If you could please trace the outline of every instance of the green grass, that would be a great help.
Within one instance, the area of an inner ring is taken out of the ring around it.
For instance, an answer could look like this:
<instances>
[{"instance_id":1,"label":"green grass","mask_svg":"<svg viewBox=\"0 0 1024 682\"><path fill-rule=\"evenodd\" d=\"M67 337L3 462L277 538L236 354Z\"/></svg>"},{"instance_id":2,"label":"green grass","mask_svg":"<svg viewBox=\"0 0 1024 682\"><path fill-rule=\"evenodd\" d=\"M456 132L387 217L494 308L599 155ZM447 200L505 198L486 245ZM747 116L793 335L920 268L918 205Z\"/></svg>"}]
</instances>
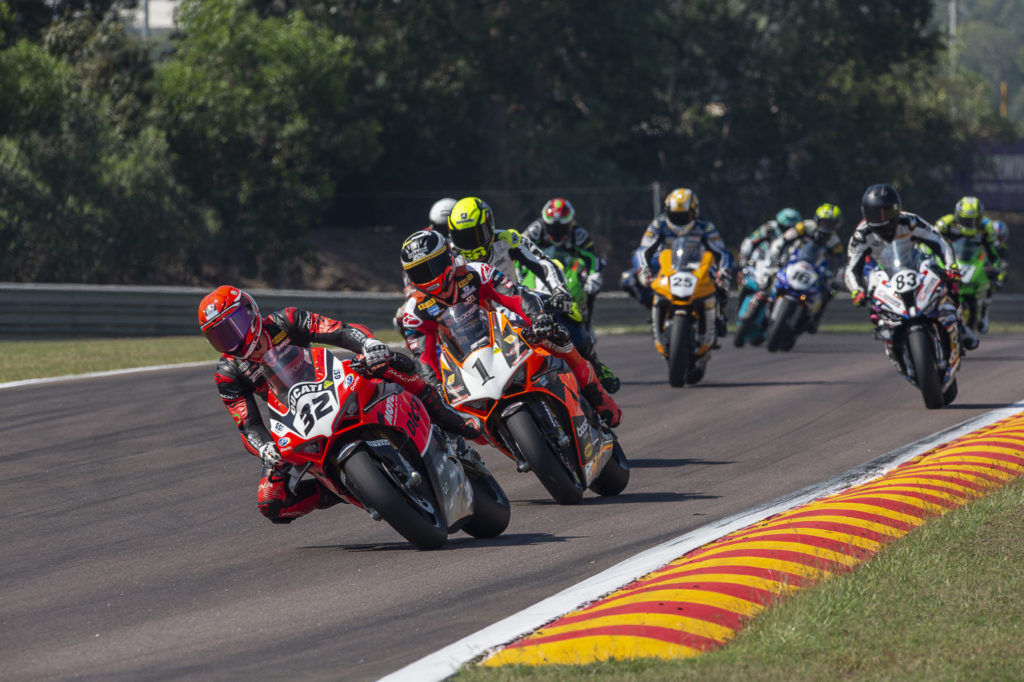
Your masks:
<instances>
[{"instance_id":1,"label":"green grass","mask_svg":"<svg viewBox=\"0 0 1024 682\"><path fill-rule=\"evenodd\" d=\"M89 339L49 341L0 341L0 383L19 380L159 365L205 361L214 362L219 356L200 334L194 336L174 337ZM387 331L377 335L389 343L398 340L398 333Z\"/></svg>"},{"instance_id":2,"label":"green grass","mask_svg":"<svg viewBox=\"0 0 1024 682\"><path fill-rule=\"evenodd\" d=\"M680 661L620 661L588 666L517 667L492 669L473 666L458 675L459 681L490 680L720 680L852 680L895 681L914 680L1020 680L1024 678L1024 548L1020 539L1024 505L1024 480L1019 480L997 492L924 525L883 550L851 575L830 580L767 609L729 644L715 652Z\"/></svg>"}]
</instances>

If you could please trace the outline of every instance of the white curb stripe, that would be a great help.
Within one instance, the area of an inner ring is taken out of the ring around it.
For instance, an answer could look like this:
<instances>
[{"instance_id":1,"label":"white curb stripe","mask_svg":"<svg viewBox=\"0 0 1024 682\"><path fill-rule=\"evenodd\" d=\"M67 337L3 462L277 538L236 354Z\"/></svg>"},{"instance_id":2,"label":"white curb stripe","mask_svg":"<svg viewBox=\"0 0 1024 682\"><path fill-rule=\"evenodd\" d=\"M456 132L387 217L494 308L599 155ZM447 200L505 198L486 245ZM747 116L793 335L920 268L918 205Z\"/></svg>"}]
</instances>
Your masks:
<instances>
[{"instance_id":1,"label":"white curb stripe","mask_svg":"<svg viewBox=\"0 0 1024 682\"><path fill-rule=\"evenodd\" d=\"M908 460L939 445L1020 412L1024 407L1023 399L1012 405L975 417L880 456L863 465L849 470L832 478L762 505L707 525L638 554L584 581L412 663L382 678L379 682L436 682L455 674L461 666L498 648L572 611L576 610L665 565L694 549L764 519L826 495L833 494L879 477Z\"/></svg>"}]
</instances>

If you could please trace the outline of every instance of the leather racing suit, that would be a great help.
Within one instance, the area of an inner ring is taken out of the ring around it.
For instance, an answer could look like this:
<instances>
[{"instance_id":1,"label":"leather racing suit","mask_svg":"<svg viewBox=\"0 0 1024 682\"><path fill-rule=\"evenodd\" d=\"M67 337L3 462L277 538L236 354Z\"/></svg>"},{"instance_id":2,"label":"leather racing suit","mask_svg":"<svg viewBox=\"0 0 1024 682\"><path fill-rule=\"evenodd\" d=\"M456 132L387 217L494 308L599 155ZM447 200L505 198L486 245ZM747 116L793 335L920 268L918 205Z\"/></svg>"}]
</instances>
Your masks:
<instances>
[{"instance_id":1,"label":"leather racing suit","mask_svg":"<svg viewBox=\"0 0 1024 682\"><path fill-rule=\"evenodd\" d=\"M256 395L266 401L270 389L259 363L224 354L218 362L214 374L220 397L239 430L243 445L250 454L260 457L262 448L276 447L259 410ZM365 342L373 338L371 331L363 325L349 324L315 313L293 307L289 307L264 317L263 324L273 346L288 343L303 347L316 343L328 344L356 352L361 351ZM257 504L261 513L275 523L287 523L314 510L332 506L342 500L327 492L316 480L302 480L293 495L288 488L291 466L281 463L265 467L258 487ZM447 430L471 437L479 437L479 431L473 424L467 425L463 417L446 406L440 396L416 374L413 361L406 356L394 353L380 378L397 383L420 398L434 422Z\"/></svg>"}]
</instances>

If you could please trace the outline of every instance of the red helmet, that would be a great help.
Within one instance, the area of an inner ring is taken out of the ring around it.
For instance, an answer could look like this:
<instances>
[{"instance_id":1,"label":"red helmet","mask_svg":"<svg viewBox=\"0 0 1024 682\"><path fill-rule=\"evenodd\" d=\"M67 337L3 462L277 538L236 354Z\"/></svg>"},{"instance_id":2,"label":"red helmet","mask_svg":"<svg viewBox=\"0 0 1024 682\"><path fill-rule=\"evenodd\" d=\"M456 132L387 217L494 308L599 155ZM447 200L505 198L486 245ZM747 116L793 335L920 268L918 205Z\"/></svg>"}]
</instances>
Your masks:
<instances>
[{"instance_id":1,"label":"red helmet","mask_svg":"<svg viewBox=\"0 0 1024 682\"><path fill-rule=\"evenodd\" d=\"M542 209L542 218L548 238L556 244L563 244L572 233L575 223L575 210L569 201L563 198L555 198L548 201Z\"/></svg>"},{"instance_id":2,"label":"red helmet","mask_svg":"<svg viewBox=\"0 0 1024 682\"><path fill-rule=\"evenodd\" d=\"M237 288L225 285L219 287L204 297L199 305L198 316L201 331L210 344L219 352L248 359L258 345L263 328L260 313L253 299L245 292Z\"/></svg>"}]
</instances>

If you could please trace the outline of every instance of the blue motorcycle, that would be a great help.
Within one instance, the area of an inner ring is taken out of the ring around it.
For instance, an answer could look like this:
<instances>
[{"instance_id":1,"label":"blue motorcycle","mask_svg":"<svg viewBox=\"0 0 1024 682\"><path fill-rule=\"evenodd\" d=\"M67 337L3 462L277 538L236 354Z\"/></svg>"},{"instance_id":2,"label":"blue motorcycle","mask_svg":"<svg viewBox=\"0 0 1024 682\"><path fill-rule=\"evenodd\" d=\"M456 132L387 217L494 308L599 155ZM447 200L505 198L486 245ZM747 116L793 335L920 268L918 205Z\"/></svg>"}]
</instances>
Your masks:
<instances>
[{"instance_id":1,"label":"blue motorcycle","mask_svg":"<svg viewBox=\"0 0 1024 682\"><path fill-rule=\"evenodd\" d=\"M765 342L767 334L767 307L773 274L770 253L769 244L765 241L752 254L741 272L737 314L737 327L733 339L734 347L741 347L746 343L757 346Z\"/></svg>"},{"instance_id":2,"label":"blue motorcycle","mask_svg":"<svg viewBox=\"0 0 1024 682\"><path fill-rule=\"evenodd\" d=\"M791 350L798 336L807 330L820 311L825 299L825 290L829 283L827 251L815 242L803 244L792 252L785 265L776 274L774 289L774 299L769 317L769 331L766 345L770 352Z\"/></svg>"}]
</instances>

